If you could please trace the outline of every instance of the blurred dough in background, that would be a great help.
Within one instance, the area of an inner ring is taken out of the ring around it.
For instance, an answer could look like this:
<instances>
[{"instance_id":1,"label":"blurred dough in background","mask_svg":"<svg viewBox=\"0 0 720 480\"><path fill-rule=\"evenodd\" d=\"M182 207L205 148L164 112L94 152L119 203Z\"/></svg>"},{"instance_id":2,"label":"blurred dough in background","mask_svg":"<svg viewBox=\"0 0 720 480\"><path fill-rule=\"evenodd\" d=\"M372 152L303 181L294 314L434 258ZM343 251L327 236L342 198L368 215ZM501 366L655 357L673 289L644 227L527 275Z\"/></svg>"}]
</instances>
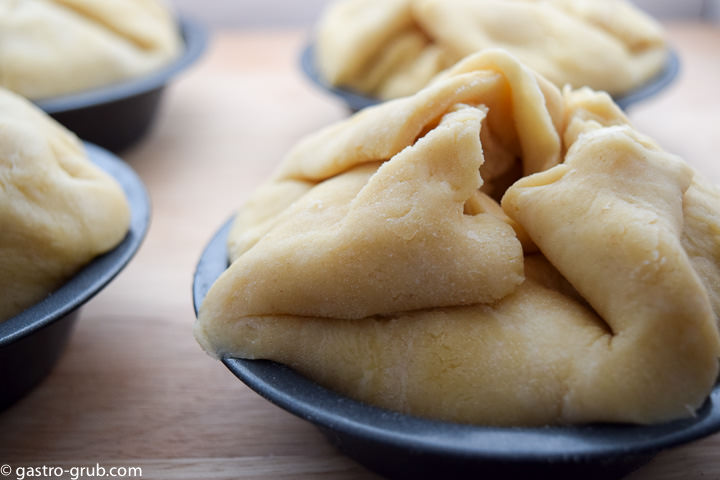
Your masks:
<instances>
[{"instance_id":1,"label":"blurred dough in background","mask_svg":"<svg viewBox=\"0 0 720 480\"><path fill-rule=\"evenodd\" d=\"M6 320L39 301L63 284L79 269L96 256L110 250L122 241L129 227L130 215L129 206L121 188L114 179L90 162L80 140L25 99L0 88L0 321Z\"/></svg>"},{"instance_id":2,"label":"blurred dough in background","mask_svg":"<svg viewBox=\"0 0 720 480\"><path fill-rule=\"evenodd\" d=\"M662 27L656 21L624 0L340 0L330 5L323 14L316 32L317 67L326 81L335 86L342 86L383 100L412 94L425 86L437 73L473 53L491 47L503 48L558 86L569 84L575 88L586 86L607 92L614 96L627 92L645 83L660 71L666 60L667 48Z\"/></svg>"},{"instance_id":3,"label":"blurred dough in background","mask_svg":"<svg viewBox=\"0 0 720 480\"><path fill-rule=\"evenodd\" d=\"M0 0L0 85L31 99L40 99L78 92L145 75L171 62L180 52L182 43L174 14L162 0Z\"/></svg>"}]
</instances>

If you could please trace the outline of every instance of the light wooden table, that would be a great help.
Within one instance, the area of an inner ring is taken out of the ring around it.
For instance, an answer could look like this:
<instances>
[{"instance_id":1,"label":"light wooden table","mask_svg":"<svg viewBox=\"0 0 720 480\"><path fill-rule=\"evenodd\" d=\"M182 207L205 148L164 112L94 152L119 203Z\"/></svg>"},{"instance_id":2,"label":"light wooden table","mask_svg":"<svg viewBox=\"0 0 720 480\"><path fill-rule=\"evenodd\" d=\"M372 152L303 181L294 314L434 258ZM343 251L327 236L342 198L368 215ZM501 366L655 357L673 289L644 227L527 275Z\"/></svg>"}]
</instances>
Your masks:
<instances>
[{"instance_id":1,"label":"light wooden table","mask_svg":"<svg viewBox=\"0 0 720 480\"><path fill-rule=\"evenodd\" d=\"M192 336L191 280L196 262L205 242L300 137L347 115L343 106L306 82L297 68L297 55L307 35L296 32L216 33L205 58L172 86L155 129L143 143L123 155L149 186L154 208L152 225L144 245L129 267L84 309L67 351L50 377L28 397L0 415L0 462L15 465L65 465L142 466L145 479L236 479L241 478L294 479L368 479L376 477L334 450L315 428L263 400L200 350ZM629 112L637 127L720 183L720 29L698 24L671 24L669 33L683 60L683 75L669 91ZM632 475L630 479L707 479L720 477L719 435L659 455L653 462Z\"/></svg>"}]
</instances>

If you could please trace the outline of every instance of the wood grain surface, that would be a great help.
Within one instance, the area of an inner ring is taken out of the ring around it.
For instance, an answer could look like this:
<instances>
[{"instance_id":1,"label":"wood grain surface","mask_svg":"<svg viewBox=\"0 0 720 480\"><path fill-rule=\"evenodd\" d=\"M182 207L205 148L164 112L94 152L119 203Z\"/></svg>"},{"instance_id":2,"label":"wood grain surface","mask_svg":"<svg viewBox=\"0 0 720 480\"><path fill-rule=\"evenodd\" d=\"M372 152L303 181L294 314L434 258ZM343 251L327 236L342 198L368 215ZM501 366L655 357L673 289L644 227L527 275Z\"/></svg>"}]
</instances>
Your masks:
<instances>
[{"instance_id":1,"label":"wood grain surface","mask_svg":"<svg viewBox=\"0 0 720 480\"><path fill-rule=\"evenodd\" d=\"M305 31L215 32L206 56L171 86L152 134L122 157L139 173L151 193L154 214L148 236L138 255L116 280L84 308L66 353L47 380L20 402L0 414L0 462L15 466L64 465L142 466L144 479L369 479L378 478L336 451L314 427L271 405L234 378L220 363L206 356L192 338L191 329L194 317L191 299L192 274L200 252L214 231L271 171L286 151L301 137L348 115L342 104L307 83L298 69L298 53L306 40ZM683 71L677 82L663 94L629 111L636 126L720 184L720 28L696 23L668 24L671 41L682 57ZM715 436L660 454L652 462L629 477L633 480L660 479L720 479L720 436Z\"/></svg>"}]
</instances>

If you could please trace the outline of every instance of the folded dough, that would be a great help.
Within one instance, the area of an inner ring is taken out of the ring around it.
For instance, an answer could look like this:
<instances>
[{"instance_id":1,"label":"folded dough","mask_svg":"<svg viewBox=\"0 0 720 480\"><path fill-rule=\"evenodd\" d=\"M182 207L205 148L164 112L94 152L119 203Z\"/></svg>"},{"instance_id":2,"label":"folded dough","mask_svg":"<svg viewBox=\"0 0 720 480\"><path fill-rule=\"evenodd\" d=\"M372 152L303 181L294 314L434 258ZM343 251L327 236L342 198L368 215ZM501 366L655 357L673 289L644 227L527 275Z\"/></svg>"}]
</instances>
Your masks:
<instances>
[{"instance_id":1,"label":"folded dough","mask_svg":"<svg viewBox=\"0 0 720 480\"><path fill-rule=\"evenodd\" d=\"M120 186L110 177L90 162L76 137L25 100L0 88L0 226L0 321L9 318L42 299L65 282L73 273L96 256L111 249L123 239L129 226L129 207Z\"/></svg>"},{"instance_id":2,"label":"folded dough","mask_svg":"<svg viewBox=\"0 0 720 480\"><path fill-rule=\"evenodd\" d=\"M624 0L341 0L329 5L319 23L316 36L317 66L323 77L333 85L347 87L363 93L385 99L409 95L421 89L439 72L474 52L495 47L506 49L523 62L557 85L587 86L616 95L629 91L647 81L661 69L668 55L661 25Z\"/></svg>"},{"instance_id":3,"label":"folded dough","mask_svg":"<svg viewBox=\"0 0 720 480\"><path fill-rule=\"evenodd\" d=\"M179 54L181 42L175 20L163 0L0 0L0 85L31 99L39 99L77 92L144 75L165 65Z\"/></svg>"},{"instance_id":4,"label":"folded dough","mask_svg":"<svg viewBox=\"0 0 720 480\"><path fill-rule=\"evenodd\" d=\"M560 91L505 52L490 50L467 58L418 94L369 108L300 142L238 213L228 243L232 263L211 288L201 308L194 334L211 355L279 360L324 385L362 401L403 412L451 421L498 425L537 425L594 422L660 422L692 415L708 395L718 375L719 336L720 250L718 190L700 179L689 166L634 130L607 94L584 89Z\"/></svg>"}]
</instances>

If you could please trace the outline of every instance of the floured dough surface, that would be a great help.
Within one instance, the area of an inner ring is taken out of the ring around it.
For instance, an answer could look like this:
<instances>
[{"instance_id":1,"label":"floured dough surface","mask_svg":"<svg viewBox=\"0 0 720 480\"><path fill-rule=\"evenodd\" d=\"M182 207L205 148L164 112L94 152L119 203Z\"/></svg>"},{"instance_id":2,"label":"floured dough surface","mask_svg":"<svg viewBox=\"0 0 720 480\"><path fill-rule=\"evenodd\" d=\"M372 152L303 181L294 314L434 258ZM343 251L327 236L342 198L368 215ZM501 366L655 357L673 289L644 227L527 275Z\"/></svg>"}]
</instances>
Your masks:
<instances>
[{"instance_id":1,"label":"floured dough surface","mask_svg":"<svg viewBox=\"0 0 720 480\"><path fill-rule=\"evenodd\" d=\"M129 207L121 188L114 180L91 163L77 138L28 102L0 88L0 226L0 320L5 320L39 301L61 285L92 258L113 248L123 239L128 229L130 217Z\"/></svg>"},{"instance_id":2,"label":"floured dough surface","mask_svg":"<svg viewBox=\"0 0 720 480\"><path fill-rule=\"evenodd\" d=\"M174 16L163 0L0 0L0 85L33 100L78 92L145 75L169 63L179 54L182 44Z\"/></svg>"},{"instance_id":3,"label":"floured dough surface","mask_svg":"<svg viewBox=\"0 0 720 480\"><path fill-rule=\"evenodd\" d=\"M318 25L316 39L317 65L324 78L333 85L346 87L382 99L395 98L415 93L430 82L435 75L468 55L489 48L503 48L558 86L589 87L618 95L640 86L659 72L666 60L667 50L663 30L659 24L625 0L338 0L327 8Z\"/></svg>"},{"instance_id":4,"label":"floured dough surface","mask_svg":"<svg viewBox=\"0 0 720 480\"><path fill-rule=\"evenodd\" d=\"M706 182L682 160L666 152L634 129L608 95L587 89L561 91L504 51L492 50L466 58L417 94L367 109L302 140L238 213L227 245L232 263L208 292L195 326L195 337L211 355L281 361L329 388L374 405L432 418L488 425L538 425L598 422L654 423L691 416L706 398L718 377L718 313L720 253L718 188Z\"/></svg>"}]
</instances>

